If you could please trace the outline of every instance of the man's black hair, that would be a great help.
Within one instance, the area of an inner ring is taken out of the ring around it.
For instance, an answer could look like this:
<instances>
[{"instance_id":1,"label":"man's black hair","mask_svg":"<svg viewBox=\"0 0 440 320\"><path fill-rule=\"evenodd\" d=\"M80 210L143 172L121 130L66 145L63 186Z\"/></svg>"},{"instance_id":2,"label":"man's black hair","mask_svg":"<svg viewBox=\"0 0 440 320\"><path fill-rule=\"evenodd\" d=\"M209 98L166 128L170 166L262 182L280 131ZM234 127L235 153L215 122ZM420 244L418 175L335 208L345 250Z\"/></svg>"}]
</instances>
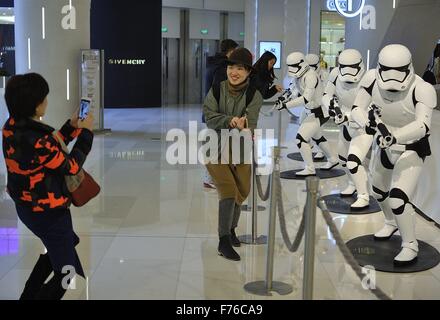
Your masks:
<instances>
[{"instance_id":1,"label":"man's black hair","mask_svg":"<svg viewBox=\"0 0 440 320\"><path fill-rule=\"evenodd\" d=\"M231 39L226 39L222 41L220 47L222 53L226 54L230 51L236 49L239 45L238 43Z\"/></svg>"}]
</instances>

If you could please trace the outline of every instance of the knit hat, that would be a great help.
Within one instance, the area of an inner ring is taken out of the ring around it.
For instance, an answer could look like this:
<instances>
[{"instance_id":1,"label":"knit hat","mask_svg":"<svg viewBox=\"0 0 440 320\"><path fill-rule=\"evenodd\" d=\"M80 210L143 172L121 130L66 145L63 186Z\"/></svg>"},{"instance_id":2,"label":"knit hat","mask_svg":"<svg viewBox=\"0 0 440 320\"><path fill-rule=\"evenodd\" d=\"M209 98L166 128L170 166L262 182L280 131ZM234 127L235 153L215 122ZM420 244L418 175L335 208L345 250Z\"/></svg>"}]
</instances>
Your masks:
<instances>
[{"instance_id":1,"label":"knit hat","mask_svg":"<svg viewBox=\"0 0 440 320\"><path fill-rule=\"evenodd\" d=\"M244 48L239 48L235 50L234 50L227 61L227 64L230 65L240 64L250 68L251 70L253 67L253 57L251 53L248 49Z\"/></svg>"}]
</instances>

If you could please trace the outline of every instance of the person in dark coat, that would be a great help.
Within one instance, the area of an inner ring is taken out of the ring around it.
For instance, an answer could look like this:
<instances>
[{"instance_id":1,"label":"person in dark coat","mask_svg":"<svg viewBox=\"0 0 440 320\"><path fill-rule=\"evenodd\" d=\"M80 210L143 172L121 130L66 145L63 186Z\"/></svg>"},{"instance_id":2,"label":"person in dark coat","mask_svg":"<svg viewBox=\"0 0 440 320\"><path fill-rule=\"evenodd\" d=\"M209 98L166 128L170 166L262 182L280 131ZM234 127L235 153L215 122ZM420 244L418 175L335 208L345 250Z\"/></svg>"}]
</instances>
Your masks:
<instances>
[{"instance_id":1,"label":"person in dark coat","mask_svg":"<svg viewBox=\"0 0 440 320\"><path fill-rule=\"evenodd\" d=\"M221 82L227 80L227 62L230 56L235 49L239 46L238 43L230 39L226 39L221 42L221 51L214 56L208 57L207 62L207 68L205 82L205 95L206 97L214 84L219 86ZM208 171L204 168L203 187L210 189L216 189L215 185ZM205 123L205 116L206 115L202 114L202 122Z\"/></svg>"},{"instance_id":2,"label":"person in dark coat","mask_svg":"<svg viewBox=\"0 0 440 320\"><path fill-rule=\"evenodd\" d=\"M7 192L14 202L19 219L41 240L47 250L46 254L40 256L26 284L20 300L61 300L67 289L67 285L76 273L84 278L84 272L75 248L80 241L73 229L70 210L71 196L67 189L65 182L65 175L76 175L81 169L91 149L93 141L93 115L90 113L85 120L80 121L76 112L58 132L40 120L45 114L48 103L49 86L45 79L39 74L32 73L14 76L8 81L5 92L5 98L9 114L9 118L2 129L3 141L3 152L8 173ZM58 139L62 139L66 145L78 138L69 155L65 153ZM53 277L45 284L46 280L53 271Z\"/></svg>"},{"instance_id":3,"label":"person in dark coat","mask_svg":"<svg viewBox=\"0 0 440 320\"><path fill-rule=\"evenodd\" d=\"M208 94L213 84L219 84L223 81L227 80L227 61L233 51L239 46L238 43L230 39L226 39L221 42L221 52L217 53L213 56L207 58L206 70L205 87L205 96Z\"/></svg>"},{"instance_id":4,"label":"person in dark coat","mask_svg":"<svg viewBox=\"0 0 440 320\"><path fill-rule=\"evenodd\" d=\"M274 65L276 64L277 60L276 56L272 53L268 51L266 51L255 64L253 68L254 70L251 77L252 84L259 90L265 100L270 99L278 93L282 93L283 89L280 85L273 85L273 83L276 78L274 71Z\"/></svg>"}]
</instances>

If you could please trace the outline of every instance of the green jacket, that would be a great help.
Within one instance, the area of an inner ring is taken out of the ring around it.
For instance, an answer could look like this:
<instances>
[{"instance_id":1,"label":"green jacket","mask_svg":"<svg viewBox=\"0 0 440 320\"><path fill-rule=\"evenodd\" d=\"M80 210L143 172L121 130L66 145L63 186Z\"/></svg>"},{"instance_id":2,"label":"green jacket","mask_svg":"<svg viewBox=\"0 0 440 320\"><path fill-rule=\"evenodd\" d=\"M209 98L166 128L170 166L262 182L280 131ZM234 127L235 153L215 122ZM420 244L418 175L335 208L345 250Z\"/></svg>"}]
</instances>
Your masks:
<instances>
[{"instance_id":1,"label":"green jacket","mask_svg":"<svg viewBox=\"0 0 440 320\"><path fill-rule=\"evenodd\" d=\"M231 121L234 117L243 117L246 113L246 95L245 97L246 88L244 88L243 93L237 96L233 96L229 93L227 80L220 83L220 99L218 104L211 89L206 97L203 108L203 110L208 128L215 130L228 129ZM252 101L247 108L247 115L249 128L253 130L257 127L259 115L263 102L262 94L257 90Z\"/></svg>"},{"instance_id":2,"label":"green jacket","mask_svg":"<svg viewBox=\"0 0 440 320\"><path fill-rule=\"evenodd\" d=\"M220 133L222 129L230 129L229 124L234 117L242 117L247 115L249 129L253 130L257 128L260 111L263 103L263 98L260 92L257 89L253 98L246 109L246 92L247 86L243 89L242 93L236 96L231 95L228 89L228 80L227 80L220 83L220 98L218 103L213 94L213 90L211 89L206 97L203 108L207 126L210 129L217 130L219 141L219 158L223 149L221 142ZM239 144L241 145L240 159L240 163L244 163L249 155L244 154L243 142ZM228 151L231 155L231 150Z\"/></svg>"}]
</instances>

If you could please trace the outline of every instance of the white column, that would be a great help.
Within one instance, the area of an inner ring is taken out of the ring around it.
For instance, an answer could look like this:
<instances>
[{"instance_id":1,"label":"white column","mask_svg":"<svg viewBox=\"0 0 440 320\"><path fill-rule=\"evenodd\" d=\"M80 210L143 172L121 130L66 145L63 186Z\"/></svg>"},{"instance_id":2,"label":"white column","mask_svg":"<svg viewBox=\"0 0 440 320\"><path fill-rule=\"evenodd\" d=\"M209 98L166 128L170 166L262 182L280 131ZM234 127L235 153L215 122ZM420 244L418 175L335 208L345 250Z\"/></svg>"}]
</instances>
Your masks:
<instances>
[{"instance_id":1,"label":"white column","mask_svg":"<svg viewBox=\"0 0 440 320\"><path fill-rule=\"evenodd\" d=\"M49 83L50 89L48 110L44 122L58 128L76 109L79 105L80 94L79 79L80 49L88 49L90 45L90 0L15 0L15 13L16 17L15 28L16 56L16 69L17 74L32 72L40 73ZM69 13L74 20L65 20ZM68 11L63 14L63 7ZM70 12L70 3L73 7Z\"/></svg>"},{"instance_id":2,"label":"white column","mask_svg":"<svg viewBox=\"0 0 440 320\"><path fill-rule=\"evenodd\" d=\"M258 5L261 0L246 0L245 5L245 39L244 44L246 48L248 48L257 58L258 42Z\"/></svg>"}]
</instances>

